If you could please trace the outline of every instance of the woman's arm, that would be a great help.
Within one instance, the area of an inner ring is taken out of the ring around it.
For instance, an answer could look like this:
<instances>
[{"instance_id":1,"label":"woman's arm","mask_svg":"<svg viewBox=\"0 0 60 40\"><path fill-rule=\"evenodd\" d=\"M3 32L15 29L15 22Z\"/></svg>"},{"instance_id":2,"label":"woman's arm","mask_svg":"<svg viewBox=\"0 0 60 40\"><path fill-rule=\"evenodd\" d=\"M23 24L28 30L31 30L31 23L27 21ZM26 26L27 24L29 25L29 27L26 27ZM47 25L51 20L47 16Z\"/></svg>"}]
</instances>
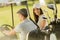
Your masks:
<instances>
[{"instance_id":1,"label":"woman's arm","mask_svg":"<svg viewBox=\"0 0 60 40\"><path fill-rule=\"evenodd\" d=\"M42 20L40 24L42 29L45 28L46 22L46 20Z\"/></svg>"}]
</instances>

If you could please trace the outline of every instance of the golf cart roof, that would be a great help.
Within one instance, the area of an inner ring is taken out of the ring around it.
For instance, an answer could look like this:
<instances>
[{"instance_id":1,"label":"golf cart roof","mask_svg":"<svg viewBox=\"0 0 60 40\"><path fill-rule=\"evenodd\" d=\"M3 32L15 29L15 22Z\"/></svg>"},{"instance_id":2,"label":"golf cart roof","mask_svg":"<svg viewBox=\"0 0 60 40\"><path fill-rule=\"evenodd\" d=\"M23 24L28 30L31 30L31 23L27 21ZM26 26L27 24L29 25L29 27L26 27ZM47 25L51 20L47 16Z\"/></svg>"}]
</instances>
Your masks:
<instances>
[{"instance_id":1,"label":"golf cart roof","mask_svg":"<svg viewBox=\"0 0 60 40\"><path fill-rule=\"evenodd\" d=\"M0 0L0 3L19 3L23 1L27 1L25 0L11 0L13 1L7 0Z\"/></svg>"}]
</instances>

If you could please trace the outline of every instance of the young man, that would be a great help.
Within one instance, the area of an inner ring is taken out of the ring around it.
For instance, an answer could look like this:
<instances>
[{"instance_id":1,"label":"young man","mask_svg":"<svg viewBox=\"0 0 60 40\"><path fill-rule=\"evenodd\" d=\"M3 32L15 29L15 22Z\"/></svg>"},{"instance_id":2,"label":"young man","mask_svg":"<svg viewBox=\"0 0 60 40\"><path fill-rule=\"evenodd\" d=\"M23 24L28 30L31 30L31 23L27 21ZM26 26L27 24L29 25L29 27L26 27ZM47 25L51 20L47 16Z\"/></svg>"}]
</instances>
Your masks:
<instances>
[{"instance_id":1,"label":"young man","mask_svg":"<svg viewBox=\"0 0 60 40\"><path fill-rule=\"evenodd\" d=\"M27 14L27 9L23 8L21 9L17 12L19 19L23 22L19 24L12 30L10 31L4 31L5 34L9 36L11 35L15 35L17 33L21 34L19 35L20 39L18 40L26 40L26 35L31 31L37 28L35 24L34 26L34 23L28 19L27 20L28 12Z\"/></svg>"}]
</instances>

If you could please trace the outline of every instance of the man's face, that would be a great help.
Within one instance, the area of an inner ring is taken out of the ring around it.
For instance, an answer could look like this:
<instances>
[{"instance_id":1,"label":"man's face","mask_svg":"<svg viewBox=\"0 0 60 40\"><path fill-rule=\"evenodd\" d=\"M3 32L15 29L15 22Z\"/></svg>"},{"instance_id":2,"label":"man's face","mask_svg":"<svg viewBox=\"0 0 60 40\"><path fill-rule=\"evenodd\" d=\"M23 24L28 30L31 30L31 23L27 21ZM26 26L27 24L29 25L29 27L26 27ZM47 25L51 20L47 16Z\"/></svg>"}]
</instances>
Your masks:
<instances>
[{"instance_id":1,"label":"man's face","mask_svg":"<svg viewBox=\"0 0 60 40\"><path fill-rule=\"evenodd\" d=\"M19 18L21 22L24 16L20 13L18 13L18 16Z\"/></svg>"}]
</instances>

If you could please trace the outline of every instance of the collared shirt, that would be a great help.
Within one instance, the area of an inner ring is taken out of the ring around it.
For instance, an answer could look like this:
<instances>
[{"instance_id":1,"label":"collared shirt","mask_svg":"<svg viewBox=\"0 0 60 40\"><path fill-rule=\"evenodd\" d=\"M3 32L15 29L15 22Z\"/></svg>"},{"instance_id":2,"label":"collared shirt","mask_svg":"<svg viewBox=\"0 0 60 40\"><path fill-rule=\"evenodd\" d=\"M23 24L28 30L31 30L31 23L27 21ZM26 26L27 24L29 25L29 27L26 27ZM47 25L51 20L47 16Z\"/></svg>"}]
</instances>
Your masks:
<instances>
[{"instance_id":1,"label":"collared shirt","mask_svg":"<svg viewBox=\"0 0 60 40\"><path fill-rule=\"evenodd\" d=\"M22 23L16 26L14 30L18 33L19 33L19 37L20 39L18 40L26 40L27 33L32 31L33 30L37 28L35 24L30 20L29 19L25 19Z\"/></svg>"}]
</instances>

